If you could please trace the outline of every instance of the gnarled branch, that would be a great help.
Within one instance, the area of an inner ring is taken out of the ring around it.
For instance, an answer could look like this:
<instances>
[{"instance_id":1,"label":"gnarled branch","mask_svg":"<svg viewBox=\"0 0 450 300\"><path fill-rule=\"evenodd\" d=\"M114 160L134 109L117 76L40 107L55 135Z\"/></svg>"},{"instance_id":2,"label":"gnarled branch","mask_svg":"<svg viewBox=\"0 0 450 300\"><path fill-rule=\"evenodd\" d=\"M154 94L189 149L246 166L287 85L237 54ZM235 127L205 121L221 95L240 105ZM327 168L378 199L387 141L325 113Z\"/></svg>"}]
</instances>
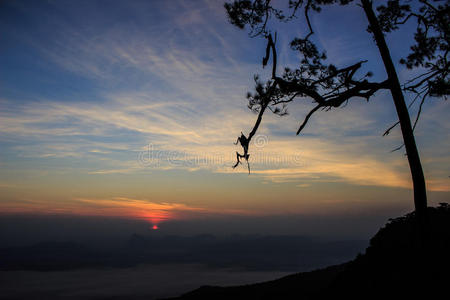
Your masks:
<instances>
[{"instance_id":1,"label":"gnarled branch","mask_svg":"<svg viewBox=\"0 0 450 300\"><path fill-rule=\"evenodd\" d=\"M243 147L243 154L236 152L236 162L233 166L234 169L245 159L250 174L249 153L249 146L260 125L265 111L269 104L275 106L281 103L285 103L293 101L296 97L311 97L317 104L307 115L297 131L297 135L302 131L313 114L321 108L326 108L339 107L348 100L355 97L361 97L368 100L377 91L381 89L388 89L390 85L388 80L381 82L370 82L366 80L362 80L358 81L353 78L356 73L366 61L362 61L342 69L333 69L327 76L321 77L315 80L303 80L299 78L286 79L276 76L277 57L276 46L271 34L266 35L267 41L266 52L262 62L263 67L267 65L272 53L272 78L267 88L257 84L256 92L255 96L249 96L252 100L250 107L254 105L258 105L258 117L248 137L241 132L241 136L237 138L236 145L239 144ZM330 80L333 82L339 82L329 93L319 94L321 84ZM272 107L268 107L273 111Z\"/></svg>"}]
</instances>

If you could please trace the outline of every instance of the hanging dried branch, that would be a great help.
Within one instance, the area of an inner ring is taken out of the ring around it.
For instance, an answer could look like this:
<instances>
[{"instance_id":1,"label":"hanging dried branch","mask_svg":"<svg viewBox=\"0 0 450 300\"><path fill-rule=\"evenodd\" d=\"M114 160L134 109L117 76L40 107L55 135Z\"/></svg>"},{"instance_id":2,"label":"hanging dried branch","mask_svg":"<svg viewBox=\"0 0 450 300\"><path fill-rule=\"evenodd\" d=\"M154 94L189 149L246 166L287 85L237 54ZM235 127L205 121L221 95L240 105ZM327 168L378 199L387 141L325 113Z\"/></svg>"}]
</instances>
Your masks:
<instances>
[{"instance_id":1,"label":"hanging dried branch","mask_svg":"<svg viewBox=\"0 0 450 300\"><path fill-rule=\"evenodd\" d=\"M328 71L313 79L306 80L300 76L293 76L288 72L281 77L276 76L277 60L277 55L276 46L271 34L266 35L267 43L265 56L262 61L263 68L267 65L271 55L272 57L272 77L264 87L257 76L255 79L256 83L255 94L249 94L249 108L259 113L257 119L248 137L241 132L241 136L237 138L236 145L239 144L243 147L243 153L236 152L236 162L233 166L235 169L244 159L247 163L249 174L250 172L249 155L249 146L252 139L259 127L267 107L274 112L281 115L286 113L285 109L273 109L272 106L283 104L293 101L297 97L308 97L313 99L317 104L307 115L297 131L297 135L302 131L313 114L321 108L328 109L335 107L339 107L352 98L358 97L368 100L377 90L390 88L388 80L381 82L370 82L365 79L357 81L354 77L356 73L366 61L362 61L347 67L340 69L329 67ZM322 94L317 91L324 87L328 87L328 91Z\"/></svg>"}]
</instances>

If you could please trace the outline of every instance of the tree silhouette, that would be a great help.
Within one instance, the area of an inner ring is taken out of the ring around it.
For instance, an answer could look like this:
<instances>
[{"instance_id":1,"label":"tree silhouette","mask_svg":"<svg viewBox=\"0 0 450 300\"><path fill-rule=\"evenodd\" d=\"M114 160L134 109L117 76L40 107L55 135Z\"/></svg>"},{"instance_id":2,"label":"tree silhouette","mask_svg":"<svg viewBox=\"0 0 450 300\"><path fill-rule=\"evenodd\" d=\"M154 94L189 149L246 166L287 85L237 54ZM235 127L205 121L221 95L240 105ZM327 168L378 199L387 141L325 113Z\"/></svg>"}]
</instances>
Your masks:
<instances>
[{"instance_id":1,"label":"tree silhouette","mask_svg":"<svg viewBox=\"0 0 450 300\"><path fill-rule=\"evenodd\" d=\"M297 135L304 129L312 115L319 110L328 110L345 105L350 100L360 98L368 100L379 90L389 90L392 96L398 117L398 121L386 130L384 135L388 134L395 126L400 125L406 152L413 181L415 211L423 229L426 223L427 200L425 180L413 132L421 113L423 104L427 97L446 97L449 93L449 64L448 60L449 42L449 1L439 3L423 0L389 0L387 4L378 7L378 16L374 13L371 0L360 0L359 4L368 21L367 31L373 36L386 71L386 80L379 82L370 81L371 71L360 77L356 76L366 61L361 61L350 66L338 67L327 62L326 52L320 49L310 38L315 34L310 19L310 13L320 13L322 6L335 4L346 5L355 1L351 0L290 0L286 3L288 7L287 11L274 7L270 0L237 0L225 6L230 22L241 29L248 28L251 37L261 36L267 40L266 52L262 62L264 68L272 56L272 67L271 78L264 83L255 75L255 91L247 95L249 108L259 115L248 137L241 133L236 143L240 143L243 148L243 154L236 152L237 160L234 169L245 159L248 163L250 142L257 130L267 109L278 115L286 114L287 104L297 98L311 98L316 105L305 117L297 131ZM291 49L300 53L301 57L298 67L294 69L285 68L281 75L277 75L277 65L276 36L269 27L269 21L273 19L283 22L290 22L301 17L308 31L306 36L294 38L290 43ZM417 68L422 73L401 85L384 36L408 22L415 22L417 28L410 54L399 62L409 69ZM413 126L403 92L414 93L410 106L419 99L419 109Z\"/></svg>"}]
</instances>

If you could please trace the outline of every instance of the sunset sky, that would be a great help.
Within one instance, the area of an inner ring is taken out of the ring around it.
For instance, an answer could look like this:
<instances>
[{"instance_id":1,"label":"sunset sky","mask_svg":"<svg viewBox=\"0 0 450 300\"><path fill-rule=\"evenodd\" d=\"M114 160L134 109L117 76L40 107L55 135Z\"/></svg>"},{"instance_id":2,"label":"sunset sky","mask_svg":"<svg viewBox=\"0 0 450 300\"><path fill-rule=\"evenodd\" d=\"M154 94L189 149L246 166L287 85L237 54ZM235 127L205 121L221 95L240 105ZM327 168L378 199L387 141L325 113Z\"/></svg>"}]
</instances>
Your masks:
<instances>
[{"instance_id":1,"label":"sunset sky","mask_svg":"<svg viewBox=\"0 0 450 300\"><path fill-rule=\"evenodd\" d=\"M253 75L257 73L263 78L269 78L269 71L260 67L265 48L264 40L250 36L228 23L222 1L18 1L0 1L0 214L17 214L106 216L144 219L161 229L172 221L230 217L251 218L274 216L321 216L382 214L393 217L413 209L412 186L404 150L390 152L402 143L398 127L388 137L382 137L383 132L397 119L389 93L379 91L369 103L355 98L346 107L317 113L298 137L294 134L312 104L310 99L299 99L289 107L289 116L281 117L267 113L250 149L252 171L249 176L245 165L232 170L236 151L241 149L233 144L242 131L248 135L257 117L247 108L246 92L253 89ZM342 67L367 59L363 72L374 71L374 80L386 78L376 47L366 30L367 22L359 6L327 8L312 18L317 43L326 49L330 61ZM450 199L450 106L441 99L430 99L424 106L416 135L426 177L430 206ZM291 38L305 32L304 24L300 21L278 27L279 72L286 66L295 66L299 58L287 47ZM395 62L408 53L412 33L406 29L387 37ZM399 65L398 69L402 82L414 75ZM418 107L412 106L411 114L414 118Z\"/></svg>"}]
</instances>

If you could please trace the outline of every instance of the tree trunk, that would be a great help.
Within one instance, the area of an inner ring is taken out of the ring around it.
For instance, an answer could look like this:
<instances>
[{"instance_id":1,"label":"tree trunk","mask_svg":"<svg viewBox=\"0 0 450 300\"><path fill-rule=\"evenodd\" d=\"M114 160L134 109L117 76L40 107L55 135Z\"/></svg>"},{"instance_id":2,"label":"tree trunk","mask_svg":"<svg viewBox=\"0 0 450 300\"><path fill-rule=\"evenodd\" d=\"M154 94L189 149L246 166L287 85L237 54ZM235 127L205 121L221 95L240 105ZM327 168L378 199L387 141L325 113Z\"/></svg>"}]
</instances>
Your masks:
<instances>
[{"instance_id":1,"label":"tree trunk","mask_svg":"<svg viewBox=\"0 0 450 300\"><path fill-rule=\"evenodd\" d=\"M399 81L389 50L375 14L372 8L372 1L368 0L361 0L365 13L369 22L369 28L372 32L382 58L390 84L390 89L396 109L400 124L402 134L412 177L414 193L414 197L415 211L421 226L425 227L427 216L427 201L425 180L412 128L408 110L405 101L404 96Z\"/></svg>"}]
</instances>

